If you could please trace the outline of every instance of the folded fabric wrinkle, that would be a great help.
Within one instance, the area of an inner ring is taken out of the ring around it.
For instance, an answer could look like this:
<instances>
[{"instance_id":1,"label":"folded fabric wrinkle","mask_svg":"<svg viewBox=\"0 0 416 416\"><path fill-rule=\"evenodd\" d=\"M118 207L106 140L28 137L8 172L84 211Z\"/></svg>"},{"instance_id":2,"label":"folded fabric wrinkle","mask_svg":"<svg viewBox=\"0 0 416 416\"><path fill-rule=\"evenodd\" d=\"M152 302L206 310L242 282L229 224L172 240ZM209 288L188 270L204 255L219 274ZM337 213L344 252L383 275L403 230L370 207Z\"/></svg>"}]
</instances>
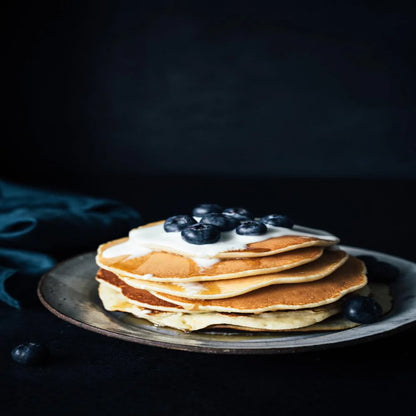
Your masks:
<instances>
[{"instance_id":1,"label":"folded fabric wrinkle","mask_svg":"<svg viewBox=\"0 0 416 416\"><path fill-rule=\"evenodd\" d=\"M57 261L75 254L95 249L100 242L113 239L126 234L131 228L142 224L141 216L136 210L129 206L117 201L72 194L59 193L16 184L0 180L0 301L17 308L22 304L16 298L12 280L19 280L19 285L33 286L33 281L37 281L40 276L54 266Z\"/></svg>"}]
</instances>

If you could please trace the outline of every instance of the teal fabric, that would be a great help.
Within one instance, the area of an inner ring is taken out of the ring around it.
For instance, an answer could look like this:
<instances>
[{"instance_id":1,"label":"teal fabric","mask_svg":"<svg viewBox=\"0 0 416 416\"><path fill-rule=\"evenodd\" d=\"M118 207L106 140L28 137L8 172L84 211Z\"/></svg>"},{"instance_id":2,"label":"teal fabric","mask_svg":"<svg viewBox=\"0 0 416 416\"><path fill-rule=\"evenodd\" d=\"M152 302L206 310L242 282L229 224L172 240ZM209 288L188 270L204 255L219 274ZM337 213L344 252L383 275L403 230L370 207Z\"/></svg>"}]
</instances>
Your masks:
<instances>
[{"instance_id":1,"label":"teal fabric","mask_svg":"<svg viewBox=\"0 0 416 416\"><path fill-rule=\"evenodd\" d=\"M18 278L20 286L38 278L55 265L56 261L83 251L93 250L101 243L111 239L124 236L132 228L143 223L138 212L132 208L114 200L94 198L85 196L57 193L18 185L0 180L0 301L4 302L13 307L20 307L19 299L14 298L8 289L12 280Z\"/></svg>"}]
</instances>

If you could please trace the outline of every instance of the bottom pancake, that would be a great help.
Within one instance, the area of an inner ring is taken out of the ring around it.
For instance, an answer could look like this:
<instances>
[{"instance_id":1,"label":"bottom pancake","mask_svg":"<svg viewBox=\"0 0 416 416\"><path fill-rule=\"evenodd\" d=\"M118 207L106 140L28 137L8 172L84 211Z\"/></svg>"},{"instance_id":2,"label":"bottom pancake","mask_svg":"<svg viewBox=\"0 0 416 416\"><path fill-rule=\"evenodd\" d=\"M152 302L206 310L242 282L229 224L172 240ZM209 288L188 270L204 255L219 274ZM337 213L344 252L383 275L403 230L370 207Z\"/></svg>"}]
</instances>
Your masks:
<instances>
[{"instance_id":1,"label":"bottom pancake","mask_svg":"<svg viewBox=\"0 0 416 416\"><path fill-rule=\"evenodd\" d=\"M145 319L157 326L168 327L185 331L193 331L208 328L224 328L248 331L313 331L346 329L358 325L337 316L341 309L341 302L336 302L316 308L299 310L268 312L257 314L238 314L214 312L197 313L167 312L146 309L131 303L121 292L117 287L107 284L99 283L99 295L105 308L110 311L120 311L130 313L139 318ZM385 314L391 307L391 301L385 286L375 289L374 294L376 300L380 302Z\"/></svg>"},{"instance_id":2,"label":"bottom pancake","mask_svg":"<svg viewBox=\"0 0 416 416\"><path fill-rule=\"evenodd\" d=\"M360 324L349 320L345 318L340 314L337 314L313 325L284 331L285 332L306 332L329 331L334 331L350 329L359 326ZM356 292L357 294L374 298L380 305L382 309L383 315L389 313L392 308L392 299L388 284L372 283L366 287L361 289ZM219 328L232 329L246 331L253 331L257 332L262 330L251 329L230 325L217 325L210 328Z\"/></svg>"}]
</instances>

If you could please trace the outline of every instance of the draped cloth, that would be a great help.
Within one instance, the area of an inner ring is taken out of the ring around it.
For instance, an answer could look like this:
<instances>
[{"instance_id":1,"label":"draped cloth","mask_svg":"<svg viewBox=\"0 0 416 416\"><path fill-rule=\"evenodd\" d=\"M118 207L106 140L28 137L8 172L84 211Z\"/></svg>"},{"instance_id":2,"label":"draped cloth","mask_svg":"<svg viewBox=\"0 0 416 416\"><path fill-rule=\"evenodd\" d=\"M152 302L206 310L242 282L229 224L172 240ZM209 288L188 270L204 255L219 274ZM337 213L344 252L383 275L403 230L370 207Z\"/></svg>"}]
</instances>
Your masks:
<instances>
[{"instance_id":1,"label":"draped cloth","mask_svg":"<svg viewBox=\"0 0 416 416\"><path fill-rule=\"evenodd\" d=\"M33 287L33 282L55 265L56 261L75 254L96 249L99 244L112 239L125 236L130 229L142 223L140 214L131 207L117 201L78 195L58 193L19 185L0 180L0 301L19 309L20 303L8 288L14 279L18 279L20 287L26 285Z\"/></svg>"}]
</instances>

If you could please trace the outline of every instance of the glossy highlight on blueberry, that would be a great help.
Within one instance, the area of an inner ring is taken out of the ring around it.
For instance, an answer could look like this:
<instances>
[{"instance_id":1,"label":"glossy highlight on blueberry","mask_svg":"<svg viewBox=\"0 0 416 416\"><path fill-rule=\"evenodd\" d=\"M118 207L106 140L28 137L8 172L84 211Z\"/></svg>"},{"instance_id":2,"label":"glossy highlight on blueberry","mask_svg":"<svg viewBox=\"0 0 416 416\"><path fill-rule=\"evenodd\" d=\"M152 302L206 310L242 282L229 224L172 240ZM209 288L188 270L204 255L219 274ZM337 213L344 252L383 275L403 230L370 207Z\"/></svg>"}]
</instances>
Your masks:
<instances>
[{"instance_id":1,"label":"glossy highlight on blueberry","mask_svg":"<svg viewBox=\"0 0 416 416\"><path fill-rule=\"evenodd\" d=\"M382 308L373 298L357 295L352 295L345 299L342 305L342 313L345 318L353 322L364 324L368 324L373 323L381 319L382 313Z\"/></svg>"},{"instance_id":2,"label":"glossy highlight on blueberry","mask_svg":"<svg viewBox=\"0 0 416 416\"><path fill-rule=\"evenodd\" d=\"M205 203L207 204L201 204L195 207L192 212L192 215L197 217L201 217L207 214L214 213L220 213L223 211L223 207L217 204L209 204Z\"/></svg>"},{"instance_id":3,"label":"glossy highlight on blueberry","mask_svg":"<svg viewBox=\"0 0 416 416\"><path fill-rule=\"evenodd\" d=\"M233 208L227 208L222 212L224 215L232 217L240 221L251 220L254 218L253 214L248 210L244 208L239 207Z\"/></svg>"},{"instance_id":4,"label":"glossy highlight on blueberry","mask_svg":"<svg viewBox=\"0 0 416 416\"><path fill-rule=\"evenodd\" d=\"M177 232L181 231L185 228L193 224L196 224L196 220L192 217L188 215L178 215L167 218L164 224L164 230L167 232Z\"/></svg>"},{"instance_id":5,"label":"glossy highlight on blueberry","mask_svg":"<svg viewBox=\"0 0 416 416\"><path fill-rule=\"evenodd\" d=\"M220 239L221 233L219 229L213 225L207 224L203 224L199 223L190 226L181 231L181 235L183 240L191 244L201 245L208 244L212 244L216 242Z\"/></svg>"},{"instance_id":6,"label":"glossy highlight on blueberry","mask_svg":"<svg viewBox=\"0 0 416 416\"><path fill-rule=\"evenodd\" d=\"M269 225L280 227L291 228L293 228L294 224L294 221L285 215L277 214L271 214L261 218L261 220L264 224Z\"/></svg>"},{"instance_id":7,"label":"glossy highlight on blueberry","mask_svg":"<svg viewBox=\"0 0 416 416\"><path fill-rule=\"evenodd\" d=\"M259 221L253 220L249 220L245 221L242 221L240 225L238 226L236 230L237 234L242 235L262 235L266 233L267 232L267 228L265 224Z\"/></svg>"},{"instance_id":8,"label":"glossy highlight on blueberry","mask_svg":"<svg viewBox=\"0 0 416 416\"><path fill-rule=\"evenodd\" d=\"M46 362L49 357L49 352L47 348L41 344L32 342L27 343L19 345L12 350L11 355L12 359L16 362L25 365L38 365Z\"/></svg>"},{"instance_id":9,"label":"glossy highlight on blueberry","mask_svg":"<svg viewBox=\"0 0 416 416\"><path fill-rule=\"evenodd\" d=\"M220 231L230 231L236 228L240 223L237 219L218 213L210 213L205 215L200 219L200 223L204 224L208 224L216 226Z\"/></svg>"}]
</instances>

